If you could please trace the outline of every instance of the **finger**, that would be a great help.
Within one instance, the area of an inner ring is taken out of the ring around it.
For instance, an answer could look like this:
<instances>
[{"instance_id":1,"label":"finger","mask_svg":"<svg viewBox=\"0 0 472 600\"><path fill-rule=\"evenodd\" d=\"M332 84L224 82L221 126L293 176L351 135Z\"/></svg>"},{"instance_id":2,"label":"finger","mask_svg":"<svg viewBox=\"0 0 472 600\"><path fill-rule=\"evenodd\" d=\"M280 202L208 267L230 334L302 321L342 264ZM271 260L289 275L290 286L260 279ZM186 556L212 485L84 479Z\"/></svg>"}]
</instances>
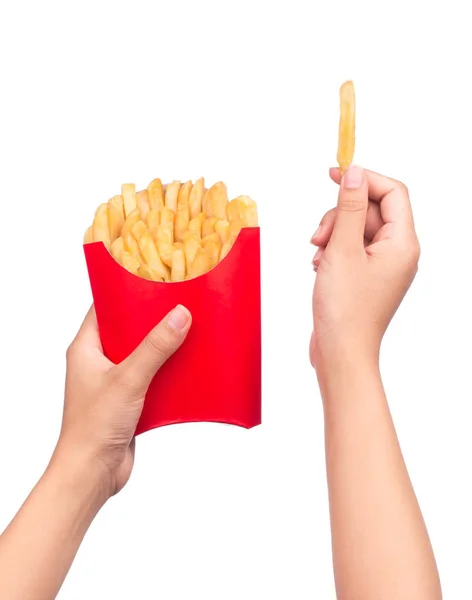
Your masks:
<instances>
[{"instance_id":1,"label":"finger","mask_svg":"<svg viewBox=\"0 0 472 600\"><path fill-rule=\"evenodd\" d=\"M385 223L394 223L397 228L410 229L414 228L414 223L411 205L408 191L405 185L399 181L379 174L373 171L365 170L368 181L369 193L369 199L380 203L380 207L382 218ZM339 168L330 168L330 175L331 179L339 184L341 180Z\"/></svg>"},{"instance_id":2,"label":"finger","mask_svg":"<svg viewBox=\"0 0 472 600\"><path fill-rule=\"evenodd\" d=\"M319 227L311 239L311 243L319 247L326 247L331 237L336 217L336 209L334 208L327 212L322 219ZM369 202L368 207L364 236L369 241L371 241L379 230L384 224L384 222L381 216L380 207L377 202Z\"/></svg>"},{"instance_id":3,"label":"finger","mask_svg":"<svg viewBox=\"0 0 472 600\"><path fill-rule=\"evenodd\" d=\"M342 178L338 198L336 217L333 230L330 241L333 246L350 251L354 249L364 248L363 244L368 205L368 190L367 179L362 168L357 166L351 165Z\"/></svg>"},{"instance_id":4,"label":"finger","mask_svg":"<svg viewBox=\"0 0 472 600\"><path fill-rule=\"evenodd\" d=\"M185 339L191 324L191 314L185 307L178 305L150 332L132 354L115 368L118 379L125 381L128 388L138 394L144 394L155 374L166 361L181 345Z\"/></svg>"},{"instance_id":5,"label":"finger","mask_svg":"<svg viewBox=\"0 0 472 600\"><path fill-rule=\"evenodd\" d=\"M94 305L92 305L87 313L74 341L98 349L102 352L102 347L100 339L98 327Z\"/></svg>"},{"instance_id":6,"label":"finger","mask_svg":"<svg viewBox=\"0 0 472 600\"><path fill-rule=\"evenodd\" d=\"M321 260L324 253L324 248L319 248L316 253L314 257L312 262L313 268L315 272L317 271Z\"/></svg>"}]
</instances>

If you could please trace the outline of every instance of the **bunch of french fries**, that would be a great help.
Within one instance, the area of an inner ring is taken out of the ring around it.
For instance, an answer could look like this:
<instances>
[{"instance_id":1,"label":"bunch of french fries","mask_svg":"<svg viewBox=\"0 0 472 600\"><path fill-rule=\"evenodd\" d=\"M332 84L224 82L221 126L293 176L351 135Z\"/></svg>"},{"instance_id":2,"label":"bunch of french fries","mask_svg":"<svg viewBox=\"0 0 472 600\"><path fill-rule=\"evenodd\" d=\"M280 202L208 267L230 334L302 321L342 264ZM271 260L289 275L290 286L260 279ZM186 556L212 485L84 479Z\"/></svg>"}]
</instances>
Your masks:
<instances>
[{"instance_id":1,"label":"bunch of french fries","mask_svg":"<svg viewBox=\"0 0 472 600\"><path fill-rule=\"evenodd\" d=\"M84 243L102 241L115 260L131 273L152 281L175 282L194 278L207 272L227 255L243 227L254 227L258 225L257 204L247 196L241 196L229 201L226 185L219 181L206 190L204 179L200 178L193 185L191 181L183 183L176 181L164 186L160 179L154 179L145 190L137 192L134 184L123 184L121 193L98 207L92 224L86 231Z\"/></svg>"}]
</instances>

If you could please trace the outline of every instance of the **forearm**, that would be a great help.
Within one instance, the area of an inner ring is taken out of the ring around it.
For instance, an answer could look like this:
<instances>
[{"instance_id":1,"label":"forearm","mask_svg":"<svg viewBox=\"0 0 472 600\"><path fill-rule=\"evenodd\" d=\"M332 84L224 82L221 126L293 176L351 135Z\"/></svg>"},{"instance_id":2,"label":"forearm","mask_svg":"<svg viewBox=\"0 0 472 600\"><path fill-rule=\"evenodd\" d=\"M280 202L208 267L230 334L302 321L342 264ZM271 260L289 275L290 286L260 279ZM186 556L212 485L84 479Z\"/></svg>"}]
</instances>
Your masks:
<instances>
[{"instance_id":1,"label":"forearm","mask_svg":"<svg viewBox=\"0 0 472 600\"><path fill-rule=\"evenodd\" d=\"M328 369L319 376L324 404L326 453L335 577L339 600L387 600L436 600L441 598L440 585L434 557L425 525L403 459L377 366L373 363L347 362L333 372Z\"/></svg>"},{"instance_id":2,"label":"forearm","mask_svg":"<svg viewBox=\"0 0 472 600\"><path fill-rule=\"evenodd\" d=\"M87 530L106 498L106 491L100 481L99 473L91 465L74 458L56 453L46 471L12 522L0 538L0 597L5 600L50 600L55 598L71 565L80 544Z\"/></svg>"}]
</instances>

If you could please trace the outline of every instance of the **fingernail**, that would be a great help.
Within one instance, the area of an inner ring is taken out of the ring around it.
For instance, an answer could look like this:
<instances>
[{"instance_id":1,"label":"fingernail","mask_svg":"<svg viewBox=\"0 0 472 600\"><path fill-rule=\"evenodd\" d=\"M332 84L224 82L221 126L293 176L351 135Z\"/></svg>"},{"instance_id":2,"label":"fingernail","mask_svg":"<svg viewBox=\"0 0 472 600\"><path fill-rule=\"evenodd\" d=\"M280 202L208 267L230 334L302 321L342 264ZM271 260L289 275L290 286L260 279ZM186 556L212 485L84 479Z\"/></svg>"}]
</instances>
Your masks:
<instances>
[{"instance_id":1,"label":"fingernail","mask_svg":"<svg viewBox=\"0 0 472 600\"><path fill-rule=\"evenodd\" d=\"M320 225L313 235L311 239L311 242L312 244L315 239L315 238L319 236L321 232L322 228L322 226Z\"/></svg>"},{"instance_id":2,"label":"fingernail","mask_svg":"<svg viewBox=\"0 0 472 600\"><path fill-rule=\"evenodd\" d=\"M181 305L177 305L168 316L167 321L168 326L175 330L179 331L185 328L188 322L190 317L190 313L186 308Z\"/></svg>"},{"instance_id":3,"label":"fingernail","mask_svg":"<svg viewBox=\"0 0 472 600\"><path fill-rule=\"evenodd\" d=\"M362 168L355 165L351 165L347 170L343 178L343 184L345 188L352 189L356 189L360 188L363 182L364 172Z\"/></svg>"}]
</instances>

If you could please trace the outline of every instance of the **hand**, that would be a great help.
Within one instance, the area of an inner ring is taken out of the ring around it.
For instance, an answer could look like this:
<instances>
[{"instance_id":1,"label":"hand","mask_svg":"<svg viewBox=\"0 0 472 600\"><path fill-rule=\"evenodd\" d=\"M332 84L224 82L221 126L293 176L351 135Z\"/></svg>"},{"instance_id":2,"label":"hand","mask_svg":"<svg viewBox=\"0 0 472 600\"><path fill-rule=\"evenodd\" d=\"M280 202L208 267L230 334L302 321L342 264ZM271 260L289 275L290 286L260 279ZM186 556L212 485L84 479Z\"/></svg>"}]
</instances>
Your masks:
<instances>
[{"instance_id":1,"label":"hand","mask_svg":"<svg viewBox=\"0 0 472 600\"><path fill-rule=\"evenodd\" d=\"M319 248L312 263L317 273L313 297L314 328L310 348L311 363L320 371L337 361L346 362L357 356L377 361L382 338L389 323L415 277L420 253L407 189L402 183L352 165L341 180L339 169L330 169L330 176L340 187L337 207L325 214L311 242Z\"/></svg>"},{"instance_id":2,"label":"hand","mask_svg":"<svg viewBox=\"0 0 472 600\"><path fill-rule=\"evenodd\" d=\"M145 394L156 372L182 344L191 325L191 315L185 307L177 306L164 320L155 327L132 354L119 365L115 365L105 357L102 351L94 308L90 309L79 332L67 352L67 373L63 421L57 452L64 456L82 461L91 467L90 472L100 472L108 497L120 491L129 479L134 461L134 434L143 406Z\"/></svg>"}]
</instances>

